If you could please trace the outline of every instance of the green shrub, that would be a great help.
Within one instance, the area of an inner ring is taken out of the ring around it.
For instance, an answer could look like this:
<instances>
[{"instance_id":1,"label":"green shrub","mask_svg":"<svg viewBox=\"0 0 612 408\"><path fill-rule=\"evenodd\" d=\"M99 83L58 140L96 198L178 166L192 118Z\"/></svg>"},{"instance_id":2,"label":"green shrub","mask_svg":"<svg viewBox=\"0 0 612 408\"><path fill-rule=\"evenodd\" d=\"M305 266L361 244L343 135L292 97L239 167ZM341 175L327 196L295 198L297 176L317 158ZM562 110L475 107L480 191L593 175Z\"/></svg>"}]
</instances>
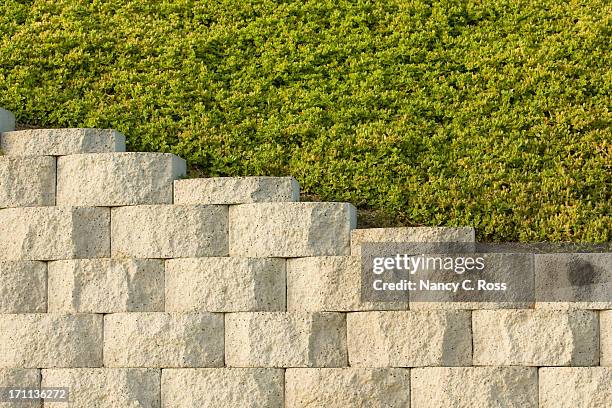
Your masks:
<instances>
[{"instance_id":1,"label":"green shrub","mask_svg":"<svg viewBox=\"0 0 612 408\"><path fill-rule=\"evenodd\" d=\"M16 113L18 120L43 127L112 127L127 134L130 150L173 152L184 157L204 175L295 175L305 192L324 200L350 201L392 223L407 225L474 225L481 240L610 241L612 234L611 99L612 77L612 5L602 0L396 1L259 1L119 0L82 2L77 0L3 1L0 6L0 104Z\"/></svg>"}]
</instances>

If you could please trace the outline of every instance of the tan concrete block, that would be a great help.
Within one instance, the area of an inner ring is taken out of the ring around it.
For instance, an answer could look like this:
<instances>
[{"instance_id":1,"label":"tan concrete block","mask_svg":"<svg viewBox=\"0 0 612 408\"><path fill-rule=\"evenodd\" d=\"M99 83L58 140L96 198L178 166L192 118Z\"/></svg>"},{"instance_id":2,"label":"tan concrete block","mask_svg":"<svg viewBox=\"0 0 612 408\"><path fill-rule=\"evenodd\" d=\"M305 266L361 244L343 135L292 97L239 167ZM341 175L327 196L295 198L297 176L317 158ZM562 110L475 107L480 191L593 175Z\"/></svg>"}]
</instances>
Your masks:
<instances>
[{"instance_id":1,"label":"tan concrete block","mask_svg":"<svg viewBox=\"0 0 612 408\"><path fill-rule=\"evenodd\" d=\"M8 368L0 369L0 387L8 387L20 389L26 388L37 389L39 388L41 383L40 374L40 370L36 369ZM26 408L41 407L42 405L41 400L27 402L23 400L19 402L0 402L0 408Z\"/></svg>"},{"instance_id":2,"label":"tan concrete block","mask_svg":"<svg viewBox=\"0 0 612 408\"><path fill-rule=\"evenodd\" d=\"M232 368L203 368L201 369L163 369L162 374L162 403L163 407L184 408L210 408L223 406L228 407L247 407L284 408L284 377L282 369ZM185 386L189 387L187 393Z\"/></svg>"},{"instance_id":3,"label":"tan concrete block","mask_svg":"<svg viewBox=\"0 0 612 408\"><path fill-rule=\"evenodd\" d=\"M201 178L180 180L174 181L174 204L237 204L267 202L294 202L299 201L299 185L293 177L215 177L211 178Z\"/></svg>"},{"instance_id":4,"label":"tan concrete block","mask_svg":"<svg viewBox=\"0 0 612 408\"><path fill-rule=\"evenodd\" d=\"M45 263L32 261L0 261L0 313L43 313L47 311L47 267Z\"/></svg>"},{"instance_id":5,"label":"tan concrete block","mask_svg":"<svg viewBox=\"0 0 612 408\"><path fill-rule=\"evenodd\" d=\"M350 368L298 368L286 370L286 408L318 407L337 408L343 407L402 408L410 407L410 374L408 369L396 369L392 368L382 369Z\"/></svg>"},{"instance_id":6,"label":"tan concrete block","mask_svg":"<svg viewBox=\"0 0 612 408\"><path fill-rule=\"evenodd\" d=\"M113 257L160 258L169 258L223 256L228 256L228 211L227 206L197 206L156 205L152 206L141 206L112 208L112 223L111 228Z\"/></svg>"},{"instance_id":7,"label":"tan concrete block","mask_svg":"<svg viewBox=\"0 0 612 408\"><path fill-rule=\"evenodd\" d=\"M2 314L0 318L0 367L46 368L63 367L98 367L102 365L102 316L85 314L73 315L47 314Z\"/></svg>"},{"instance_id":8,"label":"tan concrete block","mask_svg":"<svg viewBox=\"0 0 612 408\"><path fill-rule=\"evenodd\" d=\"M20 157L0 156L0 208L13 207L50 206L55 205L56 168L55 158L51 157Z\"/></svg>"},{"instance_id":9,"label":"tan concrete block","mask_svg":"<svg viewBox=\"0 0 612 408\"><path fill-rule=\"evenodd\" d=\"M373 310L408 310L408 299L406 294L406 302L361 302L361 257L338 256L314 257L290 259L287 262L287 306L289 311L350 311Z\"/></svg>"},{"instance_id":10,"label":"tan concrete block","mask_svg":"<svg viewBox=\"0 0 612 408\"><path fill-rule=\"evenodd\" d=\"M490 407L503 408L538 408L538 388L537 369L529 367L432 367L430 368L420 368L411 370L411 378L412 408L486 408Z\"/></svg>"},{"instance_id":11,"label":"tan concrete block","mask_svg":"<svg viewBox=\"0 0 612 408\"><path fill-rule=\"evenodd\" d=\"M173 180L186 175L186 164L184 160L172 154L154 153L129 153L86 154L72 155L58 158L57 205L88 206L115 206L149 204L171 204L173 200Z\"/></svg>"},{"instance_id":12,"label":"tan concrete block","mask_svg":"<svg viewBox=\"0 0 612 408\"><path fill-rule=\"evenodd\" d=\"M267 313L236 313L226 314L226 365L236 367L341 367L347 365L345 316L339 313L288 313L271 312Z\"/></svg>"},{"instance_id":13,"label":"tan concrete block","mask_svg":"<svg viewBox=\"0 0 612 408\"><path fill-rule=\"evenodd\" d=\"M579 310L569 311L527 310L478 310L473 312L474 365L515 365L538 366L584 366L597 365L599 358L598 320L596 312Z\"/></svg>"},{"instance_id":14,"label":"tan concrete block","mask_svg":"<svg viewBox=\"0 0 612 408\"><path fill-rule=\"evenodd\" d=\"M0 210L0 259L11 260L54 260L63 259L108 257L110 253L110 210L105 208L63 207L29 207L25 208L10 208Z\"/></svg>"},{"instance_id":15,"label":"tan concrete block","mask_svg":"<svg viewBox=\"0 0 612 408\"><path fill-rule=\"evenodd\" d=\"M58 156L87 153L125 152L125 136L115 130L103 129L32 129L28 130L5 132L0 136L0 148L6 155L17 156L38 156L43 155Z\"/></svg>"},{"instance_id":16,"label":"tan concrete block","mask_svg":"<svg viewBox=\"0 0 612 408\"><path fill-rule=\"evenodd\" d=\"M223 365L224 342L223 335L224 329L223 314L203 313L119 313L105 315L104 324L104 365L108 367L146 367L157 368L188 367L217 367Z\"/></svg>"},{"instance_id":17,"label":"tan concrete block","mask_svg":"<svg viewBox=\"0 0 612 408\"><path fill-rule=\"evenodd\" d=\"M348 255L350 250L349 246L350 230L356 226L356 212L352 205L345 203L265 203L230 206L230 254L234 256L265 257L295 257L337 255Z\"/></svg>"},{"instance_id":18,"label":"tan concrete block","mask_svg":"<svg viewBox=\"0 0 612 408\"><path fill-rule=\"evenodd\" d=\"M166 302L166 311L173 312L204 311L215 312L260 311L285 311L286 284L285 279L285 259L211 257L209 258L190 258L174 259L166 261L166 282L165 286Z\"/></svg>"},{"instance_id":19,"label":"tan concrete block","mask_svg":"<svg viewBox=\"0 0 612 408\"><path fill-rule=\"evenodd\" d=\"M69 387L69 403L63 402L45 402L45 407L80 407L95 408L136 407L157 408L161 407L160 398L160 369L144 369L98 368L92 369L79 368L75 369L48 369L42 370L42 387Z\"/></svg>"},{"instance_id":20,"label":"tan concrete block","mask_svg":"<svg viewBox=\"0 0 612 408\"><path fill-rule=\"evenodd\" d=\"M612 399L612 368L604 367L556 367L539 369L539 382L540 408L578 408L605 407L609 406Z\"/></svg>"},{"instance_id":21,"label":"tan concrete block","mask_svg":"<svg viewBox=\"0 0 612 408\"><path fill-rule=\"evenodd\" d=\"M55 261L48 264L49 312L76 313L105 313L147 311L164 311L164 260L140 259L84 259L76 260Z\"/></svg>"},{"instance_id":22,"label":"tan concrete block","mask_svg":"<svg viewBox=\"0 0 612 408\"><path fill-rule=\"evenodd\" d=\"M400 227L398 228L378 228L356 229L351 232L351 255L356 256L361 256L361 245L366 242L375 243L394 242L399 243L408 242L475 242L475 233L474 228L470 227Z\"/></svg>"},{"instance_id":23,"label":"tan concrete block","mask_svg":"<svg viewBox=\"0 0 612 408\"><path fill-rule=\"evenodd\" d=\"M350 365L354 367L408 367L431 366L453 366L472 365L472 342L470 326L470 313L466 311L388 311L386 312L368 312L348 313L347 318L347 339Z\"/></svg>"},{"instance_id":24,"label":"tan concrete block","mask_svg":"<svg viewBox=\"0 0 612 408\"><path fill-rule=\"evenodd\" d=\"M605 366L612 366L612 310L600 312L600 338L601 356L601 360L600 365Z\"/></svg>"},{"instance_id":25,"label":"tan concrete block","mask_svg":"<svg viewBox=\"0 0 612 408\"><path fill-rule=\"evenodd\" d=\"M15 117L13 113L5 109L0 108L0 133L4 132L15 131Z\"/></svg>"}]
</instances>

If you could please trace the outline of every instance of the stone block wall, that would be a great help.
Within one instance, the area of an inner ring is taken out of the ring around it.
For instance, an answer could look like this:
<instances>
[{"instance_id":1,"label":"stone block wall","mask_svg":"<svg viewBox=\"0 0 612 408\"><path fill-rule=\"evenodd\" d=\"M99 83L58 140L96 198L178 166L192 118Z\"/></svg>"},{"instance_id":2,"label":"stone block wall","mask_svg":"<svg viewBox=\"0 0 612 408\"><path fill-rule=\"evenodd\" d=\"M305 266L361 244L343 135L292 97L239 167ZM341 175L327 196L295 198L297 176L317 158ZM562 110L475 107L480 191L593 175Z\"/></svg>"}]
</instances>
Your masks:
<instances>
[{"instance_id":1,"label":"stone block wall","mask_svg":"<svg viewBox=\"0 0 612 408\"><path fill-rule=\"evenodd\" d=\"M114 130L66 129L14 131L14 116L0 109L0 317L0 387L70 387L70 403L45 402L44 407L281 407L518 407L610 407L612 399L612 304L532 304L518 310L495 304L361 303L360 298L360 245L365 242L437 241L474 242L473 228L420 228L356 229L356 209L348 203L300 202L297 182L289 177L183 179L186 169L184 160L170 154L125 153L125 137ZM0 402L0 406L43 406L41 401L28 405ZM604 256L602 265L610 269L610 256Z\"/></svg>"}]
</instances>

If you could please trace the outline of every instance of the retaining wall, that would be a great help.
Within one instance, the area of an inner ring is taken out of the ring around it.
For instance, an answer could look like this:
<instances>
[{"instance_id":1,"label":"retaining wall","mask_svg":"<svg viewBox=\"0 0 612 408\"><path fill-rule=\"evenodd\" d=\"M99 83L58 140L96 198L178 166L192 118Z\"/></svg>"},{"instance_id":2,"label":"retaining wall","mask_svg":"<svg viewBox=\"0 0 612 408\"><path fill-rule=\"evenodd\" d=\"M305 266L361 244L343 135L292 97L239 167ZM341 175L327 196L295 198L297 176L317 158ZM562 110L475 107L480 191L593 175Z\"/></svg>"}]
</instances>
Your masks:
<instances>
[{"instance_id":1,"label":"retaining wall","mask_svg":"<svg viewBox=\"0 0 612 408\"><path fill-rule=\"evenodd\" d=\"M473 242L472 228L434 228L356 229L355 207L346 203L299 202L299 187L295 179L266 177L185 179L185 161L171 154L125 153L125 138L115 131L89 129L15 130L12 115L0 110L0 286L0 387L70 387L70 403L44 403L50 407L485 407L609 407L612 400L612 309L612 304L532 304L523 309L504 309L498 304L457 304L361 303L359 245L364 242L425 241ZM610 255L605 254L604 264L610 267Z\"/></svg>"}]
</instances>

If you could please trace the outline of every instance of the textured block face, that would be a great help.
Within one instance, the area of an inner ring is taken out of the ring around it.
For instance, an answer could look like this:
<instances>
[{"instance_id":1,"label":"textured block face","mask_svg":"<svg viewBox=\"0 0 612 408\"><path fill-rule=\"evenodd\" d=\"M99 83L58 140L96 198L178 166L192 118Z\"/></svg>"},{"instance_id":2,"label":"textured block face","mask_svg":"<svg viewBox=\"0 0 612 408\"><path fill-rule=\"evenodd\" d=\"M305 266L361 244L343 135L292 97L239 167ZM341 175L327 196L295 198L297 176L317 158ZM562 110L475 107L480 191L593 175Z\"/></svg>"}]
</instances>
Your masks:
<instances>
[{"instance_id":1,"label":"textured block face","mask_svg":"<svg viewBox=\"0 0 612 408\"><path fill-rule=\"evenodd\" d=\"M372 310L408 310L407 296L405 302L361 302L361 257L338 257L315 257L291 259L287 261L287 305L289 311L349 311Z\"/></svg>"},{"instance_id":2,"label":"textured block face","mask_svg":"<svg viewBox=\"0 0 612 408\"><path fill-rule=\"evenodd\" d=\"M345 318L343 314L337 313L234 313L226 315L226 365L237 367L342 367L347 365Z\"/></svg>"},{"instance_id":3,"label":"textured block face","mask_svg":"<svg viewBox=\"0 0 612 408\"><path fill-rule=\"evenodd\" d=\"M604 367L556 367L554 368L541 368L539 372L540 408L577 408L608 407L612 398L612 368Z\"/></svg>"},{"instance_id":4,"label":"textured block face","mask_svg":"<svg viewBox=\"0 0 612 408\"><path fill-rule=\"evenodd\" d=\"M49 312L58 313L106 313L148 311L164 311L164 265L162 260L124 259L90 259L86 260L69 260L52 262L48 263Z\"/></svg>"},{"instance_id":5,"label":"textured block face","mask_svg":"<svg viewBox=\"0 0 612 408\"><path fill-rule=\"evenodd\" d=\"M210 408L222 406L231 407L247 407L284 408L284 383L283 370L279 369L231 368L204 368L202 369L164 369L162 376L162 406L177 408Z\"/></svg>"},{"instance_id":6,"label":"textured block face","mask_svg":"<svg viewBox=\"0 0 612 408\"><path fill-rule=\"evenodd\" d=\"M356 215L354 206L344 203L263 203L230 206L230 254L237 256L262 257L297 257L335 255L348 255L350 250L349 246L350 230L356 226Z\"/></svg>"},{"instance_id":7,"label":"textured block face","mask_svg":"<svg viewBox=\"0 0 612 408\"><path fill-rule=\"evenodd\" d=\"M106 315L104 323L104 364L108 367L140 367L161 368L184 367L218 367L223 365L224 342L223 335L224 327L223 316L219 314L203 313L120 313Z\"/></svg>"},{"instance_id":8,"label":"textured block face","mask_svg":"<svg viewBox=\"0 0 612 408\"><path fill-rule=\"evenodd\" d=\"M528 310L479 310L473 312L474 360L474 365L515 365L538 366L586 366L597 365L599 360L599 347L598 320L595 312L579 310L568 311Z\"/></svg>"},{"instance_id":9,"label":"textured block face","mask_svg":"<svg viewBox=\"0 0 612 408\"><path fill-rule=\"evenodd\" d=\"M166 282L165 286L166 300L166 311L173 312L203 311L216 312L261 311L285 311L285 259L212 257L210 258L192 258L174 259L166 261Z\"/></svg>"},{"instance_id":10,"label":"textured block face","mask_svg":"<svg viewBox=\"0 0 612 408\"><path fill-rule=\"evenodd\" d=\"M299 185L293 177L218 177L214 178L205 178L178 180L174 182L174 203L179 204L239 204L265 202L294 202L299 201Z\"/></svg>"},{"instance_id":11,"label":"textured block face","mask_svg":"<svg viewBox=\"0 0 612 408\"><path fill-rule=\"evenodd\" d=\"M431 368L420 368L411 370L412 408L445 408L449 407L464 408L486 408L490 407L509 408L538 408L538 390L537 369L529 367L433 367Z\"/></svg>"},{"instance_id":12,"label":"textured block face","mask_svg":"<svg viewBox=\"0 0 612 408\"><path fill-rule=\"evenodd\" d=\"M469 311L391 311L389 312L370 312L348 313L347 318L347 329L349 360L350 366L373 367L408 367L431 366L457 366L472 365L472 343Z\"/></svg>"},{"instance_id":13,"label":"textured block face","mask_svg":"<svg viewBox=\"0 0 612 408\"><path fill-rule=\"evenodd\" d=\"M15 127L15 116L9 111L2 108L0 108L0 133L5 132L14 131ZM0 137L1 139L1 134Z\"/></svg>"},{"instance_id":14,"label":"textured block face","mask_svg":"<svg viewBox=\"0 0 612 408\"><path fill-rule=\"evenodd\" d=\"M26 208L12 208L0 210L0 259L16 260L20 259L31 260L56 260L63 259L108 257L110 253L110 211L106 208L52 207L30 207Z\"/></svg>"},{"instance_id":15,"label":"textured block face","mask_svg":"<svg viewBox=\"0 0 612 408\"><path fill-rule=\"evenodd\" d=\"M600 341L601 351L601 366L608 366L612 367L612 311L601 311L600 314L600 333L601 337Z\"/></svg>"},{"instance_id":16,"label":"textured block face","mask_svg":"<svg viewBox=\"0 0 612 408\"><path fill-rule=\"evenodd\" d=\"M0 156L0 208L17 207L51 206L55 205L55 187L56 169L55 158L51 157L20 157Z\"/></svg>"},{"instance_id":17,"label":"textured block face","mask_svg":"<svg viewBox=\"0 0 612 408\"><path fill-rule=\"evenodd\" d=\"M361 246L363 243L404 242L475 242L475 232L473 228L469 227L452 228L448 227L404 227L402 228L386 228L356 229L351 232L351 255L357 256L361 256Z\"/></svg>"},{"instance_id":18,"label":"textured block face","mask_svg":"<svg viewBox=\"0 0 612 408\"><path fill-rule=\"evenodd\" d=\"M0 313L43 313L47 311L47 268L46 264L42 262L26 261L0 261Z\"/></svg>"},{"instance_id":19,"label":"textured block face","mask_svg":"<svg viewBox=\"0 0 612 408\"><path fill-rule=\"evenodd\" d=\"M327 368L315 369L298 368L286 370L286 408L319 407L338 408L342 407L403 408L410 406L410 375L408 369Z\"/></svg>"},{"instance_id":20,"label":"textured block face","mask_svg":"<svg viewBox=\"0 0 612 408\"><path fill-rule=\"evenodd\" d=\"M97 153L120 152L125 151L125 136L116 131L105 129L32 129L2 133L0 140L0 148L6 155L17 156L36 156L45 155L58 156L87 153Z\"/></svg>"},{"instance_id":21,"label":"textured block face","mask_svg":"<svg viewBox=\"0 0 612 408\"><path fill-rule=\"evenodd\" d=\"M0 367L21 367L25 368L62 367L98 367L102 365L102 316L82 314L77 315L41 314L6 314L0 316Z\"/></svg>"},{"instance_id":22,"label":"textured block face","mask_svg":"<svg viewBox=\"0 0 612 408\"><path fill-rule=\"evenodd\" d=\"M146 204L171 204L173 199L173 181L186 174L186 164L184 160L172 154L152 153L109 153L105 154L90 154L74 155L58 158L58 168L57 201L58 205L87 206L116 206Z\"/></svg>"},{"instance_id":23,"label":"textured block face","mask_svg":"<svg viewBox=\"0 0 612 408\"><path fill-rule=\"evenodd\" d=\"M3 369L0 369L0 387L29 388L37 389L41 386L40 370L36 369L7 368ZM41 407L41 401L32 401L30 402L21 402L17 403L7 402L0 402L0 408L8 408L19 407L26 408Z\"/></svg>"},{"instance_id":24,"label":"textured block face","mask_svg":"<svg viewBox=\"0 0 612 408\"><path fill-rule=\"evenodd\" d=\"M12 368L0 368L0 387L9 387L21 385L22 386L30 386L37 387L41 385L40 370L36 369Z\"/></svg>"},{"instance_id":25,"label":"textured block face","mask_svg":"<svg viewBox=\"0 0 612 408\"><path fill-rule=\"evenodd\" d=\"M561 310L576 309L590 309L595 310L612 309L612 253L557 253L553 254L536 254L535 259L536 287L536 298L541 301L536 303L536 308Z\"/></svg>"},{"instance_id":26,"label":"textured block face","mask_svg":"<svg viewBox=\"0 0 612 408\"><path fill-rule=\"evenodd\" d=\"M42 370L42 387L69 387L69 403L61 402L45 402L45 407L77 407L100 408L125 407L135 407L160 408L160 370L154 369L135 369L101 368L93 369L82 368L78 369L48 369Z\"/></svg>"},{"instance_id":27,"label":"textured block face","mask_svg":"<svg viewBox=\"0 0 612 408\"><path fill-rule=\"evenodd\" d=\"M113 257L159 258L170 258L224 256L228 256L228 211L227 206L192 206L161 205L157 206L140 206L113 208L111 229L112 239L112 251Z\"/></svg>"}]
</instances>

